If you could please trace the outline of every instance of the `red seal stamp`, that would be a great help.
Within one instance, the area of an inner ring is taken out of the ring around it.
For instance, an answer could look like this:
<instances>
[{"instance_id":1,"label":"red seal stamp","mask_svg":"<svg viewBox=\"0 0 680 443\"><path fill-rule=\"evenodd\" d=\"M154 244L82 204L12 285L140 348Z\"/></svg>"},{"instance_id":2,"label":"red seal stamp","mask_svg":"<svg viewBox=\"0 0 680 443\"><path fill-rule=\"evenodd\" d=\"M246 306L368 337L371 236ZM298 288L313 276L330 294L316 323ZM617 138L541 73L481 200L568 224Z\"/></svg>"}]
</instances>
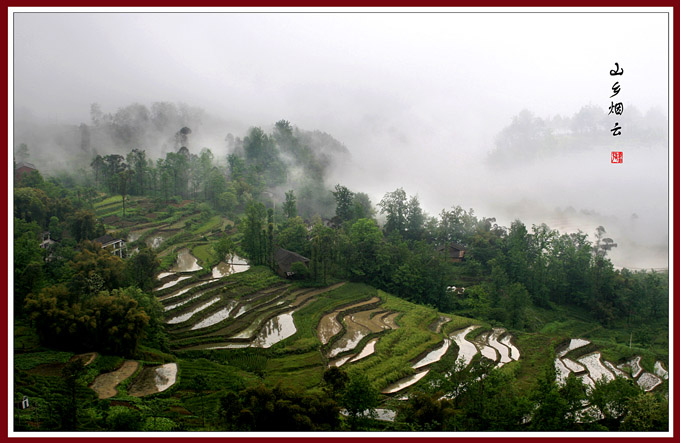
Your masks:
<instances>
[{"instance_id":1,"label":"red seal stamp","mask_svg":"<svg viewBox=\"0 0 680 443\"><path fill-rule=\"evenodd\" d=\"M623 152L617 151L612 151L611 154L611 163L623 163Z\"/></svg>"}]
</instances>

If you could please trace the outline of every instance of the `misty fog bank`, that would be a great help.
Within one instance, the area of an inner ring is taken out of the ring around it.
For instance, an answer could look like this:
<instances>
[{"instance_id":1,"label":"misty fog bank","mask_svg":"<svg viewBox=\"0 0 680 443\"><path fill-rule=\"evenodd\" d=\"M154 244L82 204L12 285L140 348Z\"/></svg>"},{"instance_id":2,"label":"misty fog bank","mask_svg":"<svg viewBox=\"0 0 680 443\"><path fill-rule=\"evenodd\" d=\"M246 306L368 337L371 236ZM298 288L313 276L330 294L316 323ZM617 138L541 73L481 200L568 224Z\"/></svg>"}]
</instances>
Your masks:
<instances>
[{"instance_id":1,"label":"misty fog bank","mask_svg":"<svg viewBox=\"0 0 680 443\"><path fill-rule=\"evenodd\" d=\"M547 159L529 151L525 160L493 165L488 162L488 153L498 149L498 139L507 132L508 127L479 137L497 141L467 144L460 141L472 135L468 131L464 137L448 128L417 127L415 123L406 137L403 128L377 128L361 139L356 133L330 134L331 148L322 148L331 153L325 183L329 189L339 183L356 192L366 192L375 206L386 193L401 187L410 195L418 195L423 209L433 217L457 204L466 209L472 208L478 217L495 217L500 225L509 227L513 220L520 219L528 226L543 223L562 232L584 231L591 237L599 225L619 244L609 253L614 265L632 268L664 268L668 267L669 217L669 176L667 148L656 140L646 144L637 137L624 145L624 164L610 164L611 147L604 144L599 133L581 138L579 148L555 150ZM29 160L46 173L82 168L89 172L91 159L98 154L118 153L124 155L135 145L145 149L150 158L156 159L176 150L175 131L188 124L192 131L185 142L193 154L207 147L214 153L216 163L226 167L226 156L234 151L233 140L242 138L248 133L244 126L226 121L199 108L162 102L148 106L132 105L110 112L91 113L91 121L78 125L50 124L23 114L15 122L15 141L28 144L31 155ZM274 198L282 200L284 191L298 187L301 170L288 159L290 170L288 183L274 190ZM306 133L308 143L319 148L329 141L312 140L313 128L295 128L298 134ZM109 126L102 130L101 115L108 116ZM346 136L354 142L345 147L343 141ZM274 124L262 127L266 132L270 132Z\"/></svg>"},{"instance_id":2,"label":"misty fog bank","mask_svg":"<svg viewBox=\"0 0 680 443\"><path fill-rule=\"evenodd\" d=\"M375 206L386 193L401 187L410 195L418 195L423 209L433 216L456 205L474 209L478 217L494 217L505 227L518 217L527 225L543 223L561 231L583 230L591 236L600 224L619 245L609 253L615 265L633 267L667 267L669 239L668 102L669 88L669 14L661 10L641 13L608 10L595 13L526 12L360 13L156 13L16 13L13 21L14 147L26 142L31 155L28 160L46 172L88 170L92 156L144 149L153 160L175 150L175 135L183 126L192 129L187 146L193 154L209 147L217 164L226 167L226 155L231 152L227 134L243 138L253 126L268 132L280 118L303 130L325 132L347 148L351 162L335 161L325 172L325 185L343 184L355 192L366 192ZM608 113L614 80L621 84L620 98L625 110L618 121ZM99 102L103 119L110 114L114 132L97 131L90 104ZM612 165L608 157L613 150L624 151L624 164ZM609 131L616 120L624 127L622 137L612 138ZM617 62L626 72L616 79L609 74ZM279 193L301 178L295 177L275 192Z\"/></svg>"},{"instance_id":3,"label":"misty fog bank","mask_svg":"<svg viewBox=\"0 0 680 443\"><path fill-rule=\"evenodd\" d=\"M565 152L551 159L536 160L506 168L489 168L482 156L467 158L454 147L448 152L435 149L405 150L399 155L373 160L360 149L353 149L355 163L362 166L335 175L336 180L344 179L344 184L353 189L363 189L376 202L387 192L402 186L409 195L418 195L425 211L435 216L457 204L466 209L473 208L478 217L495 217L500 225L508 227L513 220L520 219L528 226L544 223L562 232L584 231L592 241L595 230L600 224L619 245L609 253L614 265L632 268L664 268L668 267L669 217L669 176L667 151L643 146L624 149L624 164L610 164L610 149L604 145L572 153Z\"/></svg>"}]
</instances>

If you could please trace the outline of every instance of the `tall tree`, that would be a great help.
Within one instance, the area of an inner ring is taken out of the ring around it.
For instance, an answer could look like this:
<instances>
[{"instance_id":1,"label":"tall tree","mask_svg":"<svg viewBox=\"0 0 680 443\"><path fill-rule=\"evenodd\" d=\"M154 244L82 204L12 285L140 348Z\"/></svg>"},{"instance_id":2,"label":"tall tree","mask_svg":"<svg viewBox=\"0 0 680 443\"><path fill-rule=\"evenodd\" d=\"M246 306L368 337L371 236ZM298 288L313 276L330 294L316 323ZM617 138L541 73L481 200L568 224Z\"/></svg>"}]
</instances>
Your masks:
<instances>
[{"instance_id":1,"label":"tall tree","mask_svg":"<svg viewBox=\"0 0 680 443\"><path fill-rule=\"evenodd\" d=\"M335 198L336 202L336 215L341 222L348 221L352 219L353 213L353 208L352 204L354 193L350 191L347 187L337 184L334 191L332 193Z\"/></svg>"},{"instance_id":2,"label":"tall tree","mask_svg":"<svg viewBox=\"0 0 680 443\"><path fill-rule=\"evenodd\" d=\"M289 219L293 218L297 216L297 210L296 199L295 194L293 189L285 193L285 201L283 206L283 210L285 215Z\"/></svg>"},{"instance_id":3,"label":"tall tree","mask_svg":"<svg viewBox=\"0 0 680 443\"><path fill-rule=\"evenodd\" d=\"M144 150L134 149L128 154L126 159L130 169L134 172L135 179L133 188L130 193L136 195L144 195L146 191L145 185L146 185L145 179L148 173L148 161Z\"/></svg>"},{"instance_id":4,"label":"tall tree","mask_svg":"<svg viewBox=\"0 0 680 443\"><path fill-rule=\"evenodd\" d=\"M349 274L355 278L364 280L374 275L377 269L378 253L382 238L382 234L379 228L373 220L367 219L359 219L351 226L349 234L351 257L347 263Z\"/></svg>"},{"instance_id":5,"label":"tall tree","mask_svg":"<svg viewBox=\"0 0 680 443\"><path fill-rule=\"evenodd\" d=\"M425 217L422 210L417 196L413 196L408 200L406 215L406 238L413 240L417 240L421 239L424 232L424 227Z\"/></svg>"},{"instance_id":6,"label":"tall tree","mask_svg":"<svg viewBox=\"0 0 680 443\"><path fill-rule=\"evenodd\" d=\"M243 247L248 257L254 265L261 265L266 263L266 240L264 234L264 227L267 215L267 211L262 203L251 200L246 207L246 211L245 218L243 222L245 226L243 242Z\"/></svg>"},{"instance_id":7,"label":"tall tree","mask_svg":"<svg viewBox=\"0 0 680 443\"><path fill-rule=\"evenodd\" d=\"M385 226L386 233L396 232L403 235L405 233L407 224L408 204L407 196L405 192L401 187L394 191L386 193L382 200L377 204L381 208L380 213L382 214L386 214L387 220Z\"/></svg>"},{"instance_id":8,"label":"tall tree","mask_svg":"<svg viewBox=\"0 0 680 443\"><path fill-rule=\"evenodd\" d=\"M129 169L125 169L118 174L119 182L119 191L122 197L123 208L123 217L125 217L126 205L126 199L132 179L135 174L133 170Z\"/></svg>"}]
</instances>

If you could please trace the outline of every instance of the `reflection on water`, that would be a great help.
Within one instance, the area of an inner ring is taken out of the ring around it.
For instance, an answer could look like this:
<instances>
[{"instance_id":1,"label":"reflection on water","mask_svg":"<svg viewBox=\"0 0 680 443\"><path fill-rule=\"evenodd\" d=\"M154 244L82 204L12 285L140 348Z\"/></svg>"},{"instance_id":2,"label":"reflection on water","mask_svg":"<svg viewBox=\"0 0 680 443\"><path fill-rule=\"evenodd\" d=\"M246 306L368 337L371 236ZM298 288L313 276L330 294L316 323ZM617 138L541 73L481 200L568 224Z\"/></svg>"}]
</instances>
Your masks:
<instances>
[{"instance_id":1,"label":"reflection on water","mask_svg":"<svg viewBox=\"0 0 680 443\"><path fill-rule=\"evenodd\" d=\"M394 384L387 387L387 388L381 392L385 394L390 394L399 391L416 383L424 377L429 373L429 369L424 371L423 371L401 380Z\"/></svg>"},{"instance_id":2,"label":"reflection on water","mask_svg":"<svg viewBox=\"0 0 680 443\"><path fill-rule=\"evenodd\" d=\"M376 415L375 419L376 418L377 420L388 421L394 421L394 420L396 416L396 411L391 410L387 409L382 409L378 408L380 409L375 409Z\"/></svg>"},{"instance_id":3,"label":"reflection on water","mask_svg":"<svg viewBox=\"0 0 680 443\"><path fill-rule=\"evenodd\" d=\"M372 417L377 420L394 422L396 416L396 411L388 409L376 408ZM360 416L367 417L371 417L370 410L365 410ZM347 416L348 412L343 408L340 412L342 415Z\"/></svg>"},{"instance_id":4,"label":"reflection on water","mask_svg":"<svg viewBox=\"0 0 680 443\"><path fill-rule=\"evenodd\" d=\"M586 367L592 379L596 382L603 379L607 381L614 379L613 373L606 368L602 363L600 359L600 352L596 352L581 357L577 360L581 363Z\"/></svg>"},{"instance_id":5,"label":"reflection on water","mask_svg":"<svg viewBox=\"0 0 680 443\"><path fill-rule=\"evenodd\" d=\"M579 375L581 376L577 376L583 383L586 387L588 389L592 389L595 387L595 383L589 375Z\"/></svg>"},{"instance_id":6,"label":"reflection on water","mask_svg":"<svg viewBox=\"0 0 680 443\"><path fill-rule=\"evenodd\" d=\"M576 373L581 373L586 371L585 367L577 363L572 360L565 358L562 359L562 360L565 366L570 370Z\"/></svg>"},{"instance_id":7,"label":"reflection on water","mask_svg":"<svg viewBox=\"0 0 680 443\"><path fill-rule=\"evenodd\" d=\"M245 271L249 269L249 265L246 260L238 256L234 255L229 262L221 262L216 266L212 270L212 274L213 278L221 278L225 276Z\"/></svg>"},{"instance_id":8,"label":"reflection on water","mask_svg":"<svg viewBox=\"0 0 680 443\"><path fill-rule=\"evenodd\" d=\"M205 281L200 282L190 285L189 285L174 293L161 297L159 297L159 300L166 300L168 299L177 297L184 294L194 288L205 285L214 281L216 280L207 280Z\"/></svg>"},{"instance_id":9,"label":"reflection on water","mask_svg":"<svg viewBox=\"0 0 680 443\"><path fill-rule=\"evenodd\" d=\"M232 343L222 346L206 347L208 348L204 348L208 350L230 349L236 349L250 347L250 343Z\"/></svg>"},{"instance_id":10,"label":"reflection on water","mask_svg":"<svg viewBox=\"0 0 680 443\"><path fill-rule=\"evenodd\" d=\"M449 337L454 340L457 345L459 349L459 354L457 360L462 363L463 367L467 367L477 352L477 349L474 344L466 340L465 337L467 334L478 327L478 325L473 325L464 329L456 331Z\"/></svg>"},{"instance_id":11,"label":"reflection on water","mask_svg":"<svg viewBox=\"0 0 680 443\"><path fill-rule=\"evenodd\" d=\"M654 373L661 378L666 379L668 379L668 371L665 370L661 361L656 361L654 367Z\"/></svg>"},{"instance_id":12,"label":"reflection on water","mask_svg":"<svg viewBox=\"0 0 680 443\"><path fill-rule=\"evenodd\" d=\"M175 264L170 270L174 272L193 272L203 269L197 262L197 258L193 256L188 248L182 248L178 253L177 260Z\"/></svg>"},{"instance_id":13,"label":"reflection on water","mask_svg":"<svg viewBox=\"0 0 680 443\"><path fill-rule=\"evenodd\" d=\"M654 374L647 372L645 372L638 378L637 383L643 390L647 392L653 390L657 386L662 383L662 380Z\"/></svg>"},{"instance_id":14,"label":"reflection on water","mask_svg":"<svg viewBox=\"0 0 680 443\"><path fill-rule=\"evenodd\" d=\"M375 352L375 346L378 340L378 338L374 338L368 342L364 348L356 357L351 360L351 362L355 362L371 355Z\"/></svg>"},{"instance_id":15,"label":"reflection on water","mask_svg":"<svg viewBox=\"0 0 680 443\"><path fill-rule=\"evenodd\" d=\"M602 362L608 370L609 369L615 376L620 377L630 378L627 373L624 372L614 366L611 362L604 360L602 360Z\"/></svg>"},{"instance_id":16,"label":"reflection on water","mask_svg":"<svg viewBox=\"0 0 680 443\"><path fill-rule=\"evenodd\" d=\"M561 386L565 384L569 374L571 372L569 368L567 368L560 358L555 358L556 380L557 384Z\"/></svg>"},{"instance_id":17,"label":"reflection on water","mask_svg":"<svg viewBox=\"0 0 680 443\"><path fill-rule=\"evenodd\" d=\"M497 354L495 349L489 346L482 344L479 348L482 355L484 357L495 362L497 359ZM502 365L502 361L499 365L499 366Z\"/></svg>"},{"instance_id":18,"label":"reflection on water","mask_svg":"<svg viewBox=\"0 0 680 443\"><path fill-rule=\"evenodd\" d=\"M219 301L221 298L217 297L201 305L188 312L176 317L172 318L167 321L168 324L175 324L183 322L191 318L194 314L203 310Z\"/></svg>"},{"instance_id":19,"label":"reflection on water","mask_svg":"<svg viewBox=\"0 0 680 443\"><path fill-rule=\"evenodd\" d=\"M353 357L353 355L349 355L340 358L333 361L329 362L329 367L340 367L345 363L351 358Z\"/></svg>"},{"instance_id":20,"label":"reflection on water","mask_svg":"<svg viewBox=\"0 0 680 443\"><path fill-rule=\"evenodd\" d=\"M128 388L128 394L135 397L141 397L161 392L167 389L175 383L177 379L177 363L169 363L160 366L150 367L152 366L144 367L137 377Z\"/></svg>"},{"instance_id":21,"label":"reflection on water","mask_svg":"<svg viewBox=\"0 0 680 443\"><path fill-rule=\"evenodd\" d=\"M500 341L500 343L504 344L506 346L510 349L510 357L514 360L519 360L520 356L520 352L518 348L513 345L511 341L513 336L509 335L505 335Z\"/></svg>"},{"instance_id":22,"label":"reflection on water","mask_svg":"<svg viewBox=\"0 0 680 443\"><path fill-rule=\"evenodd\" d=\"M191 327L191 330L194 330L207 327L218 323L219 322L228 318L230 313L237 303L235 300L230 300L227 305L227 306L205 318Z\"/></svg>"},{"instance_id":23,"label":"reflection on water","mask_svg":"<svg viewBox=\"0 0 680 443\"><path fill-rule=\"evenodd\" d=\"M440 360L447 351L451 343L449 339L444 339L442 346L430 352L424 357L419 361L413 365L413 368L416 369L423 367Z\"/></svg>"},{"instance_id":24,"label":"reflection on water","mask_svg":"<svg viewBox=\"0 0 680 443\"><path fill-rule=\"evenodd\" d=\"M512 361L510 357L510 351L508 347L498 341L498 337L506 330L498 328L494 328L488 342L493 348L497 350L500 355L500 360L498 364L499 367L506 363Z\"/></svg>"},{"instance_id":25,"label":"reflection on water","mask_svg":"<svg viewBox=\"0 0 680 443\"><path fill-rule=\"evenodd\" d=\"M329 357L334 357L343 352L354 349L363 338L370 334L370 330L364 326L356 323L354 315L348 315L344 317L344 319L347 328L345 333L333 346L329 354Z\"/></svg>"},{"instance_id":26,"label":"reflection on water","mask_svg":"<svg viewBox=\"0 0 680 443\"><path fill-rule=\"evenodd\" d=\"M166 277L175 274L172 272L161 272L157 277L158 280L160 280Z\"/></svg>"},{"instance_id":27,"label":"reflection on water","mask_svg":"<svg viewBox=\"0 0 680 443\"><path fill-rule=\"evenodd\" d=\"M252 341L252 346L257 347L268 348L277 343L297 333L293 318L293 310L279 315L271 319L266 323L258 336Z\"/></svg>"},{"instance_id":28,"label":"reflection on water","mask_svg":"<svg viewBox=\"0 0 680 443\"><path fill-rule=\"evenodd\" d=\"M175 308L183 305L198 298L208 291L200 291L195 294L185 299L173 304L165 306L164 309L165 311L169 311Z\"/></svg>"},{"instance_id":29,"label":"reflection on water","mask_svg":"<svg viewBox=\"0 0 680 443\"><path fill-rule=\"evenodd\" d=\"M339 340L329 354L329 357L333 357L336 356L342 352L354 349L363 338L368 335L368 331L364 331L360 329L356 329L352 331L348 330L346 334Z\"/></svg>"},{"instance_id":30,"label":"reflection on water","mask_svg":"<svg viewBox=\"0 0 680 443\"><path fill-rule=\"evenodd\" d=\"M590 343L588 340L580 339L571 339L569 344L568 344L566 348L557 353L557 357L562 357L566 355L570 351L586 345Z\"/></svg>"},{"instance_id":31,"label":"reflection on water","mask_svg":"<svg viewBox=\"0 0 680 443\"><path fill-rule=\"evenodd\" d=\"M158 291L165 289L166 289L175 285L181 281L184 280L191 278L193 276L180 276L178 279L170 281L166 283L160 287L153 290Z\"/></svg>"},{"instance_id":32,"label":"reflection on water","mask_svg":"<svg viewBox=\"0 0 680 443\"><path fill-rule=\"evenodd\" d=\"M340 332L342 328L335 318L341 311L352 309L355 309L361 306L374 303L381 300L377 297L372 297L370 300L361 302L348 306L342 308L331 313L325 315L320 322L318 329L318 336L320 341L325 344L335 335ZM361 327L355 324L352 316L352 321L348 328L357 327ZM388 323L387 317L384 321L387 326L391 327L390 323ZM334 285L335 288L340 285ZM398 312L393 315L398 315ZM394 328L396 330L396 324Z\"/></svg>"},{"instance_id":33,"label":"reflection on water","mask_svg":"<svg viewBox=\"0 0 680 443\"><path fill-rule=\"evenodd\" d=\"M318 331L318 335L320 340L322 344L327 344L331 337L332 337L339 333L342 329L341 324L336 320L337 312L338 311L325 315L321 320L319 324Z\"/></svg>"},{"instance_id":34,"label":"reflection on water","mask_svg":"<svg viewBox=\"0 0 680 443\"><path fill-rule=\"evenodd\" d=\"M174 384L176 380L177 370L177 363L169 363L163 365L156 368L156 372L155 379L157 391L161 392L165 390Z\"/></svg>"},{"instance_id":35,"label":"reflection on water","mask_svg":"<svg viewBox=\"0 0 680 443\"><path fill-rule=\"evenodd\" d=\"M636 356L635 358L622 364L618 365L618 368L623 369L627 367L631 368L632 374L632 375L635 379L642 371L642 367L640 366L641 356Z\"/></svg>"},{"instance_id":36,"label":"reflection on water","mask_svg":"<svg viewBox=\"0 0 680 443\"><path fill-rule=\"evenodd\" d=\"M451 318L444 316L440 316L436 322L432 325L431 325L430 329L437 333L441 332L441 327L446 323L452 320L451 319Z\"/></svg>"}]
</instances>

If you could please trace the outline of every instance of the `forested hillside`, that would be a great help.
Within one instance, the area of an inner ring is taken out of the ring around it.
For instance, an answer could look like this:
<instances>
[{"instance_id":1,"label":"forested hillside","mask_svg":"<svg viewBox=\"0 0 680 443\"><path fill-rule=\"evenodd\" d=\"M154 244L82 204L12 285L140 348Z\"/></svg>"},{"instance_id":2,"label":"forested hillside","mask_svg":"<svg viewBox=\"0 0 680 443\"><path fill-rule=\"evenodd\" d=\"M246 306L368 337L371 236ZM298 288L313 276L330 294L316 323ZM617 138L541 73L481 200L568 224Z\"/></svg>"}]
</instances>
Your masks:
<instances>
[{"instance_id":1,"label":"forested hillside","mask_svg":"<svg viewBox=\"0 0 680 443\"><path fill-rule=\"evenodd\" d=\"M17 431L270 431L274 430L515 431L655 431L668 429L669 281L667 272L617 270L607 256L616 243L601 225L593 232L561 233L544 224L527 226L519 219L507 227L453 203L436 215L425 214L418 197L398 187L373 203L366 192L328 181L329 170L343 167L350 153L329 134L300 129L281 119L268 130L253 126L242 138L229 134L224 141L229 154L217 157L209 147L194 147L189 118L169 118L172 108L130 107L110 117L93 107L93 127L81 127L81 155L90 157L81 172L50 174L31 167L15 176L13 209L14 257L14 421ZM26 165L33 146L18 146L14 170ZM144 149L159 133L166 137L161 149Z\"/></svg>"}]
</instances>

